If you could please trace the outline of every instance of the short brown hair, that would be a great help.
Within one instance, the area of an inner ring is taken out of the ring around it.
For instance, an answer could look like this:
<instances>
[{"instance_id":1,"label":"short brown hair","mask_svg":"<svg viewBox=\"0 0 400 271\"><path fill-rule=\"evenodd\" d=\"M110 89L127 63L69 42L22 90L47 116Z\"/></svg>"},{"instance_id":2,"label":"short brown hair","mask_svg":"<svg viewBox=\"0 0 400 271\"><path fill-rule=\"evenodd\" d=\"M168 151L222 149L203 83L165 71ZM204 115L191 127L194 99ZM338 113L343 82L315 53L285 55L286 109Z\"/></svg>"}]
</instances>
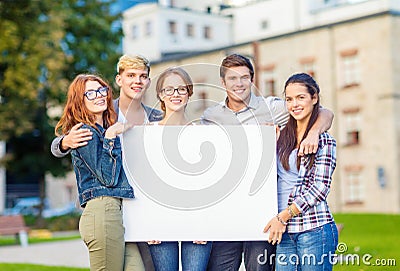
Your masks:
<instances>
[{"instance_id":1,"label":"short brown hair","mask_svg":"<svg viewBox=\"0 0 400 271\"><path fill-rule=\"evenodd\" d=\"M251 80L253 80L254 74L254 69L250 59L242 55L238 54L231 54L224 58L221 64L220 69L220 76L223 80L224 78L227 70L233 67L237 67L244 66L248 68L250 72Z\"/></svg>"}]
</instances>

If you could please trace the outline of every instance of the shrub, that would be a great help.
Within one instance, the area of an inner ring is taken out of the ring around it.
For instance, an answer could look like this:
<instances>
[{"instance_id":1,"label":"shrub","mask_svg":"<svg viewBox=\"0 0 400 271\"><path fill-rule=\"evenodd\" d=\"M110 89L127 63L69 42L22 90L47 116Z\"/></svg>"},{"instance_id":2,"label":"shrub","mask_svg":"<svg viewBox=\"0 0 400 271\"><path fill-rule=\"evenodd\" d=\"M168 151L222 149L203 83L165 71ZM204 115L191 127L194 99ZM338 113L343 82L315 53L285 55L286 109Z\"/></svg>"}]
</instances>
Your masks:
<instances>
[{"instance_id":1,"label":"shrub","mask_svg":"<svg viewBox=\"0 0 400 271\"><path fill-rule=\"evenodd\" d=\"M38 222L39 218L31 215L24 216L24 218L26 225L32 229L44 228L49 230L52 231L73 231L78 230L79 221L80 215L80 213L72 213L70 214L48 218L41 218L40 221L40 227L38 226Z\"/></svg>"}]
</instances>

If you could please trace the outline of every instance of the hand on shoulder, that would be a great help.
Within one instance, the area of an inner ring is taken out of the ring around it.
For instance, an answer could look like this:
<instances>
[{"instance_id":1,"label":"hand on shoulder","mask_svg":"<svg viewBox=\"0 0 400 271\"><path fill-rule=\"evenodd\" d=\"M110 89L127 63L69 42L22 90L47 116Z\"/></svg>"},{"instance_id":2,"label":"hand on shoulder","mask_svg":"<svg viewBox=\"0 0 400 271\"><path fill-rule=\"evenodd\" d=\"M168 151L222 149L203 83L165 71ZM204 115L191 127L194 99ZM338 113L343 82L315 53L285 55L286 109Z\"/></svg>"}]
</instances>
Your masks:
<instances>
[{"instance_id":1,"label":"hand on shoulder","mask_svg":"<svg viewBox=\"0 0 400 271\"><path fill-rule=\"evenodd\" d=\"M115 138L117 135L122 133L133 127L133 125L126 123L117 122L111 126L106 130L105 137L109 139Z\"/></svg>"},{"instance_id":2,"label":"hand on shoulder","mask_svg":"<svg viewBox=\"0 0 400 271\"><path fill-rule=\"evenodd\" d=\"M62 140L60 145L61 151L67 151L68 149L72 149L80 147L87 145L88 141L92 139L92 132L90 129L86 128L81 128L83 125L83 123L78 123L72 127L69 133L64 136Z\"/></svg>"}]
</instances>

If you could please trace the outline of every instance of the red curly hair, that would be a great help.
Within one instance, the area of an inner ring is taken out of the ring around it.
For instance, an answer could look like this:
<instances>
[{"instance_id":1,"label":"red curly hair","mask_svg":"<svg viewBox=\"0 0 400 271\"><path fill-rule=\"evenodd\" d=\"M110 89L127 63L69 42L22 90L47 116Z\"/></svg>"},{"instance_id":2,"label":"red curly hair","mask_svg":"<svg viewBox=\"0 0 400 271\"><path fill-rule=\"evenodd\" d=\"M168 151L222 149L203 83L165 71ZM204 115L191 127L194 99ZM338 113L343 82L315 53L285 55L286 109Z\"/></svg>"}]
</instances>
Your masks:
<instances>
[{"instance_id":1,"label":"red curly hair","mask_svg":"<svg viewBox=\"0 0 400 271\"><path fill-rule=\"evenodd\" d=\"M83 123L96 128L96 121L95 117L86 107L84 103L86 82L91 81L97 81L103 86L108 87L109 91L107 98L107 109L103 113L103 127L106 129L113 124L114 124L117 119L117 115L113 107L112 90L108 83L97 75L89 74L78 74L69 86L67 96L67 101L62 115L55 128L55 134L58 136L66 134L70 131L73 126L79 123Z\"/></svg>"}]
</instances>

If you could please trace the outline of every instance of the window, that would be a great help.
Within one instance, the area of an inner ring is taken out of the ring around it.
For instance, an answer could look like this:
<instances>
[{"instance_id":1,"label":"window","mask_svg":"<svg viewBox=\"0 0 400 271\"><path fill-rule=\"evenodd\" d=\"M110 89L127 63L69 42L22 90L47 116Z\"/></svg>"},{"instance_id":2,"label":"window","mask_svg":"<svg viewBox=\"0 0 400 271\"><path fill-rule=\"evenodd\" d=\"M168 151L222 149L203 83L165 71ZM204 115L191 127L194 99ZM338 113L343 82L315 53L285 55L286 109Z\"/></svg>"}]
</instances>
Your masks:
<instances>
[{"instance_id":1,"label":"window","mask_svg":"<svg viewBox=\"0 0 400 271\"><path fill-rule=\"evenodd\" d=\"M301 69L303 72L308 74L314 78L315 78L315 61L314 57L308 57L300 60Z\"/></svg>"},{"instance_id":2,"label":"window","mask_svg":"<svg viewBox=\"0 0 400 271\"><path fill-rule=\"evenodd\" d=\"M203 35L205 39L211 39L211 35L212 35L211 31L211 27L209 26L205 26L203 30Z\"/></svg>"},{"instance_id":3,"label":"window","mask_svg":"<svg viewBox=\"0 0 400 271\"><path fill-rule=\"evenodd\" d=\"M364 186L362 182L361 181L361 176L360 171L349 171L345 173L346 177L345 181L346 185L345 192L344 190L346 204L353 204L362 203L364 200Z\"/></svg>"},{"instance_id":4,"label":"window","mask_svg":"<svg viewBox=\"0 0 400 271\"><path fill-rule=\"evenodd\" d=\"M205 91L201 91L199 94L199 98L201 102L200 111L202 112L206 110L208 106L207 99L208 101L208 97L206 92Z\"/></svg>"},{"instance_id":5,"label":"window","mask_svg":"<svg viewBox=\"0 0 400 271\"><path fill-rule=\"evenodd\" d=\"M265 88L264 93L263 93L265 97L270 96L271 96L275 95L275 91L276 83L273 77L272 77L269 79L265 80Z\"/></svg>"},{"instance_id":6,"label":"window","mask_svg":"<svg viewBox=\"0 0 400 271\"><path fill-rule=\"evenodd\" d=\"M177 23L174 21L170 21L168 22L169 26L169 33L174 35L177 34Z\"/></svg>"},{"instance_id":7,"label":"window","mask_svg":"<svg viewBox=\"0 0 400 271\"><path fill-rule=\"evenodd\" d=\"M186 33L187 37L194 37L194 28L193 24L187 24L186 27Z\"/></svg>"},{"instance_id":8,"label":"window","mask_svg":"<svg viewBox=\"0 0 400 271\"><path fill-rule=\"evenodd\" d=\"M131 35L133 40L137 39L139 36L138 30L138 26L137 25L133 25L131 29Z\"/></svg>"},{"instance_id":9,"label":"window","mask_svg":"<svg viewBox=\"0 0 400 271\"><path fill-rule=\"evenodd\" d=\"M275 95L276 89L275 91L276 86L276 82L274 77L274 73L272 69L271 71L264 72L264 88L262 91L263 96L267 97L268 96Z\"/></svg>"},{"instance_id":10,"label":"window","mask_svg":"<svg viewBox=\"0 0 400 271\"><path fill-rule=\"evenodd\" d=\"M260 68L260 74L259 72L260 80L260 86L261 95L265 97L276 94L276 78L274 70L275 66L274 64L266 66Z\"/></svg>"},{"instance_id":11,"label":"window","mask_svg":"<svg viewBox=\"0 0 400 271\"><path fill-rule=\"evenodd\" d=\"M342 81L343 79L342 86L345 87L349 87L358 85L360 82L360 69L358 51L355 49L351 50L341 52L342 62Z\"/></svg>"},{"instance_id":12,"label":"window","mask_svg":"<svg viewBox=\"0 0 400 271\"><path fill-rule=\"evenodd\" d=\"M360 132L361 120L360 113L358 108L354 108L356 109L349 109L344 111L345 129L345 141L344 141L346 145L358 145L360 142Z\"/></svg>"},{"instance_id":13,"label":"window","mask_svg":"<svg viewBox=\"0 0 400 271\"><path fill-rule=\"evenodd\" d=\"M147 21L145 24L145 36L151 36L152 34L152 23L151 21Z\"/></svg>"}]
</instances>

